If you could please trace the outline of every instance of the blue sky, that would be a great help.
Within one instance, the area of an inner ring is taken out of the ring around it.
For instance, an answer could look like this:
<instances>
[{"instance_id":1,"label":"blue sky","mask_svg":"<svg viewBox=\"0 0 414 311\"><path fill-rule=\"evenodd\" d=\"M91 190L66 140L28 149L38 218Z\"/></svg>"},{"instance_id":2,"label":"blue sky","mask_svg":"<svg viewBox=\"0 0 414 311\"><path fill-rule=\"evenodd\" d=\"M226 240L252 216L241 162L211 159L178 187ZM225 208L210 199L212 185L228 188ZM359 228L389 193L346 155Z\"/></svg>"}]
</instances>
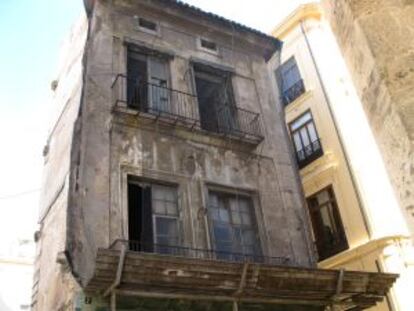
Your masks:
<instances>
[{"instance_id":1,"label":"blue sky","mask_svg":"<svg viewBox=\"0 0 414 311\"><path fill-rule=\"evenodd\" d=\"M41 182L41 174L43 162L42 153L49 125L49 115L53 107L50 97L50 83L55 77L61 42L69 31L71 26L83 10L83 0L0 0L0 37L2 38L0 52L0 215L0 256L7 251L11 242L15 241L17 237L32 238L36 225L39 189ZM186 2L257 29L268 32L304 0L187 0Z\"/></svg>"},{"instance_id":2,"label":"blue sky","mask_svg":"<svg viewBox=\"0 0 414 311\"><path fill-rule=\"evenodd\" d=\"M0 242L0 254L9 251L9 246L17 237L32 238L36 223L36 218L38 206L38 189L41 181L42 157L42 150L47 134L49 109L52 104L49 99L50 89L50 84L56 69L60 46L63 38L83 9L82 1L70 0L0 0L0 35L2 39L0 51L0 218ZM21 195L22 192L30 192Z\"/></svg>"}]
</instances>

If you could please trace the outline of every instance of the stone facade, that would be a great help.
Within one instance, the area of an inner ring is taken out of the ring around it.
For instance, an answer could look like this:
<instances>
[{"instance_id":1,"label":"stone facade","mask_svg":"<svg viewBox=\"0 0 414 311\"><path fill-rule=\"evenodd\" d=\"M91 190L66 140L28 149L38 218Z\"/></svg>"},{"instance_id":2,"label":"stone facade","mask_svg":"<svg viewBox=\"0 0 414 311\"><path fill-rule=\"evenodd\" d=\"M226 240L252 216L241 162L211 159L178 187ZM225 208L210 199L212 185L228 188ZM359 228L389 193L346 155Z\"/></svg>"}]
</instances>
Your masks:
<instances>
[{"instance_id":1,"label":"stone facade","mask_svg":"<svg viewBox=\"0 0 414 311\"><path fill-rule=\"evenodd\" d=\"M329 20L349 69L377 143L381 151L389 176L402 210L405 214L412 233L414 229L414 195L413 191L414 183L414 87L414 49L412 21L414 17L414 6L412 1L393 0L363 1L326 0L322 1L326 15Z\"/></svg>"},{"instance_id":2,"label":"stone facade","mask_svg":"<svg viewBox=\"0 0 414 311\"><path fill-rule=\"evenodd\" d=\"M45 150L45 172L38 244L39 252L36 265L38 282L34 294L34 310L72 310L79 307L82 289L94 275L98 248L109 248L116 239L128 239L128 178L132 176L142 182L168 183L177 187L183 246L205 249L212 248L207 224L207 192L213 189L238 195L249 195L253 203L262 255L283 257L299 266L315 267L314 251L310 241L309 222L303 204L302 192L293 160L276 89L272 86L265 60L278 51L277 40L228 21L188 8L184 9L173 1L101 1L87 2L88 17L73 34L59 79L54 83L56 102L62 107ZM199 62L209 67L231 72L234 101L239 108L259 113L264 139L254 143L178 124L176 119L172 125L161 118L138 116L136 110L114 104L125 90L115 89L118 75L127 73L127 48L132 45L148 52L169 55L170 88L187 93L194 93L192 65ZM139 18L157 21L157 32L145 31L136 26ZM197 43L200 37L216 42L218 49L216 54L201 49Z\"/></svg>"}]
</instances>

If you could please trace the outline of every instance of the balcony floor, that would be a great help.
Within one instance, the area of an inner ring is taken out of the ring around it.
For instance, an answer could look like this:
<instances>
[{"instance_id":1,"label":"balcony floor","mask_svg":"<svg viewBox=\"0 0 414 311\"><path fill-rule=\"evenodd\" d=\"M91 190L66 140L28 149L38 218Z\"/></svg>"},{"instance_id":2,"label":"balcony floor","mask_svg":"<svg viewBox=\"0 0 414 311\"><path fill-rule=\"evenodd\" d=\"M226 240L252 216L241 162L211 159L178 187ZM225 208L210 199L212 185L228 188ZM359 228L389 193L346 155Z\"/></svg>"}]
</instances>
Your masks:
<instances>
[{"instance_id":1,"label":"balcony floor","mask_svg":"<svg viewBox=\"0 0 414 311\"><path fill-rule=\"evenodd\" d=\"M252 263L236 263L214 260L178 257L158 254L133 252L127 250L119 284L115 290L118 295L134 296L148 298L230 302L236 300L242 303L253 303L281 305L295 305L313 307L309 310L318 310L324 306L330 305L334 301L341 306L341 310L365 309L381 301L398 276L391 274L345 271L341 280L339 270L310 269ZM99 295L104 293L113 283L116 277L121 251L109 249L99 249L97 253L95 274L85 289L86 292Z\"/></svg>"}]
</instances>

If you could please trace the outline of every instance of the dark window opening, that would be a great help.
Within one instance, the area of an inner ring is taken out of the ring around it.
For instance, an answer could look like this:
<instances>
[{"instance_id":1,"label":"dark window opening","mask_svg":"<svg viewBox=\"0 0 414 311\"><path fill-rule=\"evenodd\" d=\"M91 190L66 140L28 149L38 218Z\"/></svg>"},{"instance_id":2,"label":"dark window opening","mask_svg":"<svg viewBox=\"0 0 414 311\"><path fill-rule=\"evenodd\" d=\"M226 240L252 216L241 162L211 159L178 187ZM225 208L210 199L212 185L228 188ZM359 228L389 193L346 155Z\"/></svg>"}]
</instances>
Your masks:
<instances>
[{"instance_id":1,"label":"dark window opening","mask_svg":"<svg viewBox=\"0 0 414 311\"><path fill-rule=\"evenodd\" d=\"M143 184L132 182L128 182L128 218L129 248L134 251L153 252L167 254L175 254L180 250L179 246L180 242L179 227L178 204L176 189L175 187L153 184Z\"/></svg>"},{"instance_id":2,"label":"dark window opening","mask_svg":"<svg viewBox=\"0 0 414 311\"><path fill-rule=\"evenodd\" d=\"M132 49L128 49L127 66L127 103L129 107L145 112L160 114L161 113L171 113L172 109L170 95L171 91L168 86L168 71L167 60L153 56L143 54L136 52Z\"/></svg>"},{"instance_id":3,"label":"dark window opening","mask_svg":"<svg viewBox=\"0 0 414 311\"><path fill-rule=\"evenodd\" d=\"M349 248L348 244L343 226L332 187L330 186L306 199L309 207L316 244L320 260L323 260Z\"/></svg>"},{"instance_id":4,"label":"dark window opening","mask_svg":"<svg viewBox=\"0 0 414 311\"><path fill-rule=\"evenodd\" d=\"M230 260L235 260L239 261L247 259L254 261L260 261L261 253L260 242L257 231L257 226L254 214L253 205L250 197L218 192L209 192L209 205L208 210L211 223L212 234L214 242L215 252L217 259Z\"/></svg>"},{"instance_id":5,"label":"dark window opening","mask_svg":"<svg viewBox=\"0 0 414 311\"><path fill-rule=\"evenodd\" d=\"M217 51L217 44L214 42L203 39L200 39L200 43L201 47L202 47L209 50L213 51Z\"/></svg>"},{"instance_id":6,"label":"dark window opening","mask_svg":"<svg viewBox=\"0 0 414 311\"><path fill-rule=\"evenodd\" d=\"M281 89L282 95L282 99L285 106L292 102L302 94L305 92L305 87L298 68L296 61L294 57L292 57L278 68L278 75L279 85Z\"/></svg>"},{"instance_id":7,"label":"dark window opening","mask_svg":"<svg viewBox=\"0 0 414 311\"><path fill-rule=\"evenodd\" d=\"M237 111L234 102L231 81L231 77L227 74L220 71L208 70L198 65L194 65L195 79L201 128L209 131L221 133L227 133L235 131L239 128L237 117Z\"/></svg>"},{"instance_id":8,"label":"dark window opening","mask_svg":"<svg viewBox=\"0 0 414 311\"><path fill-rule=\"evenodd\" d=\"M156 23L149 20L143 18L139 18L138 21L138 25L143 28L145 28L152 31L157 31L157 25Z\"/></svg>"},{"instance_id":9,"label":"dark window opening","mask_svg":"<svg viewBox=\"0 0 414 311\"><path fill-rule=\"evenodd\" d=\"M299 168L302 168L318 158L323 155L323 152L319 137L314 123L310 111L308 111L298 118L291 123L290 124L290 130L291 134L296 155L296 157Z\"/></svg>"}]
</instances>

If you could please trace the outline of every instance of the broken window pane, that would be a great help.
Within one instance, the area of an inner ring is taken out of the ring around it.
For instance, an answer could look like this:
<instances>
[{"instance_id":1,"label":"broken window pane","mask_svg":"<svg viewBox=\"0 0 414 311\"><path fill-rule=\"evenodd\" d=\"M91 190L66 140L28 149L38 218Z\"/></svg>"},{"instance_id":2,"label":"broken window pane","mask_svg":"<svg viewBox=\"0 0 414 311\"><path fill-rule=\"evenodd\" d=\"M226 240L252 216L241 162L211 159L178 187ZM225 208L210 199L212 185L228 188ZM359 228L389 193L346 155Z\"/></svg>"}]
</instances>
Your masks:
<instances>
[{"instance_id":1,"label":"broken window pane","mask_svg":"<svg viewBox=\"0 0 414 311\"><path fill-rule=\"evenodd\" d=\"M216 251L220 251L216 256L221 259L242 260L246 259L244 255L260 255L260 244L256 234L257 230L256 223L254 217L252 202L249 197L217 192L210 192L209 197L210 200L209 211L210 218L212 222L213 234L213 238ZM231 254L222 254L223 250L233 253ZM219 204L217 207L211 204Z\"/></svg>"}]
</instances>

